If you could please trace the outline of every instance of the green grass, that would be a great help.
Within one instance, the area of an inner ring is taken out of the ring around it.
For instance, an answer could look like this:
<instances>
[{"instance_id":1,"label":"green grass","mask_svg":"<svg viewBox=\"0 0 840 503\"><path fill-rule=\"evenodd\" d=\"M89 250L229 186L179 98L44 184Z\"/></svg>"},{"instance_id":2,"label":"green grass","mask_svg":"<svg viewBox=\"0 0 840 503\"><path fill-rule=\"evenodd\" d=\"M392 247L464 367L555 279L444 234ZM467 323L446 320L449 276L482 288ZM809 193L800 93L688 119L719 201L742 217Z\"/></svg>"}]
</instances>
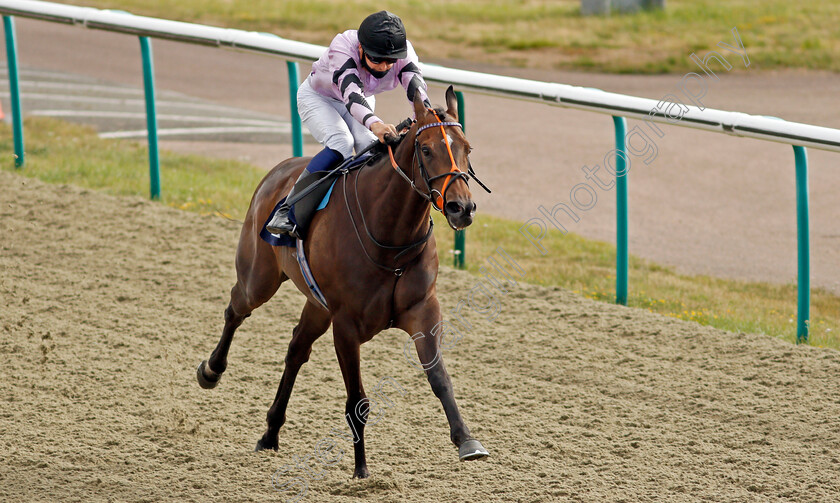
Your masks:
<instances>
[{"instance_id":1,"label":"green grass","mask_svg":"<svg viewBox=\"0 0 840 503\"><path fill-rule=\"evenodd\" d=\"M780 337L792 343L796 340L797 287L793 284L784 285L723 279L706 276L677 274L673 269L631 255L629 263L629 290L628 306L634 307L735 332L760 333ZM497 256L495 250L499 245L527 272L524 281L547 286L560 286L591 299L615 302L616 247L611 244L587 239L571 233L564 236L558 231L550 231L541 243L549 253L542 255L519 231L522 223L480 214L474 224L467 229L467 269L477 275L480 266L488 267L486 257ZM810 344L840 349L840 297L816 288L812 293ZM453 232L437 232L436 236L440 250L441 263L452 265ZM437 228L446 228L445 222L441 219Z\"/></svg>"},{"instance_id":2,"label":"green grass","mask_svg":"<svg viewBox=\"0 0 840 503\"><path fill-rule=\"evenodd\" d=\"M763 333L795 342L796 324L796 286L734 281L702 276L681 275L668 268L630 256L630 306L737 332ZM100 190L115 195L149 196L147 149L133 142L99 139L91 128L45 118L31 118L24 123L27 152L25 167L17 173L53 183L67 183ZM614 297L615 247L609 244L590 240L571 234L550 233L542 242L549 254L543 256L518 232L522 223L480 214L467 232L467 262L469 271L475 274L500 245L527 272L524 281L547 286L559 286L596 300L612 302ZM162 203L177 208L206 214L211 213L242 220L254 189L265 172L255 167L238 162L164 152L162 156ZM811 344L840 350L840 297L815 289L812 294ZM453 234L437 213L436 235L442 264L451 264ZM6 159L1 169L14 172L12 134L8 124L0 126L0 158Z\"/></svg>"},{"instance_id":3,"label":"green grass","mask_svg":"<svg viewBox=\"0 0 840 503\"><path fill-rule=\"evenodd\" d=\"M283 37L326 45L337 32L357 27L365 15L380 9L392 10L404 19L410 37L423 60L460 59L541 68L559 68L624 73L686 72L694 69L688 58L691 52L705 53L721 41L731 43L730 28L738 28L752 64L750 69L804 68L840 71L840 2L821 0L668 0L665 10L603 17L581 17L579 0L400 0L283 0L72 0L61 3L125 10L137 14L191 22L273 33Z\"/></svg>"},{"instance_id":4,"label":"green grass","mask_svg":"<svg viewBox=\"0 0 840 503\"><path fill-rule=\"evenodd\" d=\"M54 119L36 117L28 119L24 122L26 149L25 168L18 173L52 183L67 183L99 190L114 195L137 195L150 197L148 148L135 142L99 139L94 129ZM213 213L240 220L244 218L253 190L266 172L246 163L161 151L161 202L170 206L207 214ZM0 138L0 158L10 160L3 165L3 169L13 168L14 151L10 126L4 124Z\"/></svg>"}]
</instances>

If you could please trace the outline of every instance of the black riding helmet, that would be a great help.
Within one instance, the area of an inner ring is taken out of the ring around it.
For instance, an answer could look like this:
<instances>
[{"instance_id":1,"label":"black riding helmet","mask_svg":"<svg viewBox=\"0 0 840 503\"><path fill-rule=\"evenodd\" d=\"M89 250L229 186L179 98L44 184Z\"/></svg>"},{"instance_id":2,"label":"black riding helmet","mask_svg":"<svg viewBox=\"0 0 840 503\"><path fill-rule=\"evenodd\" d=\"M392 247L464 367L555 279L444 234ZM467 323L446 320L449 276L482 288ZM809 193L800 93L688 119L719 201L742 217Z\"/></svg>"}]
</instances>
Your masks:
<instances>
[{"instance_id":1,"label":"black riding helmet","mask_svg":"<svg viewBox=\"0 0 840 503\"><path fill-rule=\"evenodd\" d=\"M358 31L358 38L364 52L371 57L379 59L385 58L402 59L407 56L407 48L405 28L400 18L394 14L384 10L370 15L362 21Z\"/></svg>"}]
</instances>

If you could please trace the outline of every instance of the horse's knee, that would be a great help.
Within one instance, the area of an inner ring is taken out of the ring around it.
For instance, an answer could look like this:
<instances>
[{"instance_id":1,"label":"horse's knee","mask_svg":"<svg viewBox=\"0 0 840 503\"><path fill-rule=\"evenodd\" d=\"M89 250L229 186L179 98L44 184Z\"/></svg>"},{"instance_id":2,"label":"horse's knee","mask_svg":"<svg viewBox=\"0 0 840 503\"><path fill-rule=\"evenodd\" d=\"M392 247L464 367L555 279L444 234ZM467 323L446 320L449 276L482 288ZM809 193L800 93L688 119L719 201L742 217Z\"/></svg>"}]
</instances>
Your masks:
<instances>
[{"instance_id":1,"label":"horse's knee","mask_svg":"<svg viewBox=\"0 0 840 503\"><path fill-rule=\"evenodd\" d=\"M285 359L285 363L287 367L299 367L309 361L310 350L302 352L295 352L290 348L287 354Z\"/></svg>"},{"instance_id":2,"label":"horse's knee","mask_svg":"<svg viewBox=\"0 0 840 503\"><path fill-rule=\"evenodd\" d=\"M452 392L452 385L448 375L440 366L435 366L435 367L427 371L427 378L432 389L435 395L439 398Z\"/></svg>"}]
</instances>

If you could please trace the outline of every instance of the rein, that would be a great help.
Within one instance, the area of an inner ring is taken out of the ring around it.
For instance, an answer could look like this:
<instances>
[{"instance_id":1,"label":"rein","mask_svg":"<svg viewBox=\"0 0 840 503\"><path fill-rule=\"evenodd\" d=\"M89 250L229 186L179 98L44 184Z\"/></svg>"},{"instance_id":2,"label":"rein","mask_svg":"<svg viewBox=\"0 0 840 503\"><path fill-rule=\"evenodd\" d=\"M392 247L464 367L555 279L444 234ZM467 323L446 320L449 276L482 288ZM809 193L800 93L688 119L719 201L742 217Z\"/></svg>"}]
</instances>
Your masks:
<instances>
[{"instance_id":1,"label":"rein","mask_svg":"<svg viewBox=\"0 0 840 503\"><path fill-rule=\"evenodd\" d=\"M434 223L430 215L429 222L429 227L424 237L412 243L405 245L388 245L381 242L374 237L368 228L358 193L358 183L362 170L367 164L357 167L358 172L354 181L354 192L356 200L356 206L360 215L362 224L368 237L377 247L388 250L400 250L394 258L395 261L411 250L426 243L433 234ZM401 266L395 268L378 263L367 251L349 203L347 185L347 176L350 170L344 169L342 173L345 205L357 238L368 261L378 268L392 273L399 278L409 265L415 261L422 253L418 253ZM401 170L398 170L417 192L424 196L415 186L413 182L404 175ZM396 166L390 144L388 148L391 162Z\"/></svg>"},{"instance_id":2,"label":"rein","mask_svg":"<svg viewBox=\"0 0 840 503\"><path fill-rule=\"evenodd\" d=\"M430 202L435 209L446 215L445 205L446 195L452 178L458 179L462 178L467 185L470 178L474 179L486 192L491 193L490 189L478 179L468 158L468 169L467 174L460 170L455 163L448 137L443 127L448 126L463 128L459 122L443 121L434 109L427 109L434 115L438 122L427 124L418 128L415 134L415 143L414 160L420 168L422 177L427 190L425 193L416 186L412 177L408 176L395 160L392 149L389 144L388 149L391 165L400 176L407 181L420 196ZM419 141L417 139L422 131L439 126L444 140L451 163L451 168L449 172L443 174L430 177L420 157ZM441 191L432 188L430 183L442 177L446 177ZM433 193L437 193L437 197L434 197Z\"/></svg>"},{"instance_id":3,"label":"rein","mask_svg":"<svg viewBox=\"0 0 840 503\"><path fill-rule=\"evenodd\" d=\"M424 237L412 243L405 245L387 245L377 240L372 234L368 228L360 202L358 194L358 181L361 175L361 170L359 170L354 181L354 192L356 199L356 205L360 215L363 227L368 237L377 247L389 250L401 250L394 258L395 261L412 249L426 243L432 235L434 223L431 216L429 220L429 227ZM345 204L359 242L365 255L371 263L379 268L392 273L397 277L401 276L407 267L409 265L420 256L420 253L401 266L396 268L386 266L375 261L366 250L350 207L347 195L347 187L346 185L347 177L345 172L343 180Z\"/></svg>"},{"instance_id":4,"label":"rein","mask_svg":"<svg viewBox=\"0 0 840 503\"><path fill-rule=\"evenodd\" d=\"M477 178L470 163L467 174L460 170L455 162L449 140L443 127L463 127L459 122L443 121L435 110L428 109L436 118L437 122L424 125L418 128L415 133L413 162L412 167L412 173L416 164L419 168L426 188L426 193L414 183L413 176L409 177L395 160L392 147L388 144L388 155L392 167L411 187L418 195L431 204L433 208L446 215L445 201L447 192L450 187L452 179L463 179L466 185L470 177L475 179L483 189L490 193L489 189ZM439 126L452 165L449 172L430 177L421 159L418 137L422 131ZM395 261L411 250L426 243L432 235L434 222L430 216L428 230L423 238L406 245L387 245L377 240L371 233L366 222L358 194L358 180L361 175L361 170L366 164L359 167L357 175L354 181L354 191L356 198L356 204L363 226L368 237L377 247L388 250L400 250L394 259ZM345 204L355 232L364 253L367 258L372 264L381 269L392 273L399 277L411 263L419 257L420 253L401 266L396 268L387 266L376 262L367 251L350 207L347 191L347 176L350 170L342 169L343 184ZM431 187L433 181L446 177L440 191ZM401 125L410 125L410 122L404 121Z\"/></svg>"}]
</instances>

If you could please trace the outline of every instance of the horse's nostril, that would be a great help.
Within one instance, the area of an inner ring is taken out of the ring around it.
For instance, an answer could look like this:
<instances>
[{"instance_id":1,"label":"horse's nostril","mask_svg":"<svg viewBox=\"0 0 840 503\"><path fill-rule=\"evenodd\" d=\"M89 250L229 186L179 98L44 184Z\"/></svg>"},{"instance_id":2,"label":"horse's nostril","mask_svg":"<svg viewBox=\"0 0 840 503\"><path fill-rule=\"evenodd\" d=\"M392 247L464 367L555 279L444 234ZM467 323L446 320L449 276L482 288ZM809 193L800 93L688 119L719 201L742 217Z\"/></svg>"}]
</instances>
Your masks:
<instances>
[{"instance_id":1,"label":"horse's nostril","mask_svg":"<svg viewBox=\"0 0 840 503\"><path fill-rule=\"evenodd\" d=\"M447 202L446 207L447 213L454 215L459 215L463 213L465 209L461 203L453 201L454 202Z\"/></svg>"}]
</instances>

